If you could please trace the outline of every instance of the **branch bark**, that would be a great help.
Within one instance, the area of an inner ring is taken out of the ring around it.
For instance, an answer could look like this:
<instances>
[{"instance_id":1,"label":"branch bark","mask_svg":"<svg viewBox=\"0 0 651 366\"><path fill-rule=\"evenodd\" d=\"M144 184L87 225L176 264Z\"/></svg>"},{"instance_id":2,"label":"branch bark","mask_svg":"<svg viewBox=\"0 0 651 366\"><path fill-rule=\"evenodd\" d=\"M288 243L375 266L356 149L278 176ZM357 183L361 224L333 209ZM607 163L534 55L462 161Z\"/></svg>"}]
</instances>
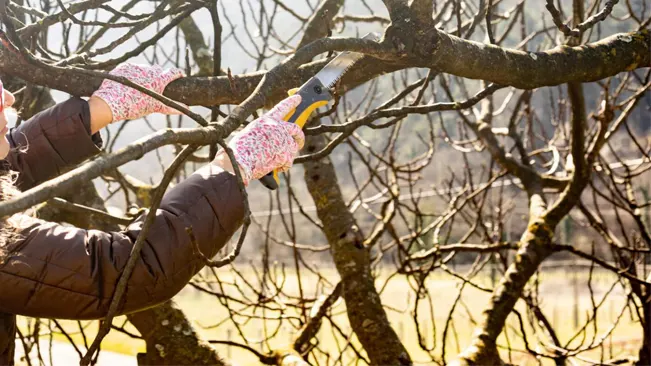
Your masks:
<instances>
[{"instance_id":1,"label":"branch bark","mask_svg":"<svg viewBox=\"0 0 651 366\"><path fill-rule=\"evenodd\" d=\"M198 75L203 76L208 76L212 74L213 70L213 59L209 48L204 39L201 31L194 20L191 15L183 19L179 24L179 28L183 33L185 40L191 51L194 59L199 69Z\"/></svg>"},{"instance_id":2,"label":"branch bark","mask_svg":"<svg viewBox=\"0 0 651 366\"><path fill-rule=\"evenodd\" d=\"M526 180L520 176L529 195L529 224L521 240L521 247L516 256L515 261L508 269L494 293L489 308L484 312L482 321L470 346L460 356L458 363L471 365L484 364L501 364L496 342L497 338L504 328L508 315L512 312L519 297L523 292L527 283L543 261L559 248L551 245L555 229L558 224L580 200L581 194L589 182L595 158L604 142L609 119L601 119L598 131L587 152L585 145L585 131L587 127L585 101L581 84L577 82L569 82L568 93L571 105L572 116L571 151L575 166L570 182L557 200L548 210L542 191L540 176L533 176L533 180ZM494 141L488 146L494 158L507 169L510 167L501 160L501 149L497 149ZM583 12L581 0L574 2L575 21L581 21ZM581 38L569 39L570 44L578 45Z\"/></svg>"},{"instance_id":3,"label":"branch bark","mask_svg":"<svg viewBox=\"0 0 651 366\"><path fill-rule=\"evenodd\" d=\"M384 73L411 67L428 67L465 78L486 80L501 85L525 89L556 85L574 81L585 82L599 80L621 72L651 66L651 36L648 28L637 32L616 34L595 43L576 47L560 47L542 52L530 53L461 39L438 30L432 30L421 36L419 42L410 42L420 45L419 57L404 57L384 51L387 59L375 59L371 62L361 62L342 79L339 91L343 91L372 79ZM188 105L212 105L241 103L249 96L268 72L264 70L232 77L237 88L232 89L228 76L182 78L171 83L164 92L165 96ZM19 56L3 45L0 49L0 72L16 76L28 82L67 92L76 96L88 96L101 85L102 79L64 70L56 72L40 69L21 60ZM269 95L277 100L284 97L287 90L303 83L324 66L327 61L321 60L306 64L300 63L295 71L276 81L278 87ZM308 52L314 55L331 50L344 50L344 47L322 47L330 40L326 39L311 45L321 50ZM351 44L359 43L352 39Z\"/></svg>"},{"instance_id":4,"label":"branch bark","mask_svg":"<svg viewBox=\"0 0 651 366\"><path fill-rule=\"evenodd\" d=\"M305 163L305 179L317 209L317 214L323 225L325 234L330 245L334 261L342 280L344 298L350 324L373 364L382 365L411 365L410 357L390 324L375 286L370 267L370 249L362 246L364 239L342 196L334 167L329 157L320 160ZM317 151L325 147L326 141L323 135L307 136L305 148L309 151Z\"/></svg>"},{"instance_id":5,"label":"branch bark","mask_svg":"<svg viewBox=\"0 0 651 366\"><path fill-rule=\"evenodd\" d=\"M410 357L389 322L373 280L370 265L370 249L363 247L364 239L344 201L333 164L329 156L320 160L305 164L305 178L308 190L317 207L317 214L323 225L323 229L328 240L337 270L341 277L340 287L345 301L349 322L373 364L384 365L411 365ZM307 28L313 27L311 32L301 40L301 44L312 43L311 37L323 36L329 32L332 18L344 2L339 0L324 0L319 9L328 9L328 20L323 18L314 18ZM324 135L306 136L305 149L309 152L321 151L327 143Z\"/></svg>"},{"instance_id":6,"label":"branch bark","mask_svg":"<svg viewBox=\"0 0 651 366\"><path fill-rule=\"evenodd\" d=\"M296 49L303 47L316 39L326 37L332 27L332 23L335 16L343 5L345 0L323 0L320 4L315 13L309 19L303 36Z\"/></svg>"},{"instance_id":7,"label":"branch bark","mask_svg":"<svg viewBox=\"0 0 651 366\"><path fill-rule=\"evenodd\" d=\"M529 279L537 270L540 264L555 250L551 247L554 228L549 226L542 215L546 206L542 192L540 188L530 198L529 208L530 218L528 226L520 241L521 246L516 254L514 262L510 266L494 290L490 305L482 315L482 320L476 330L471 345L463 351L451 365L499 365L503 364L498 353L496 341L503 329L507 318L513 309Z\"/></svg>"},{"instance_id":8,"label":"branch bark","mask_svg":"<svg viewBox=\"0 0 651 366\"><path fill-rule=\"evenodd\" d=\"M641 67L649 67L651 60L651 37L648 28L638 32L616 34L594 43L575 47L561 46L542 52L525 52L466 40L438 31L432 36L434 39L430 58L425 66L465 78L490 81L502 85L507 85L522 89L532 89L545 86L552 86L570 82L591 82Z\"/></svg>"},{"instance_id":9,"label":"branch bark","mask_svg":"<svg viewBox=\"0 0 651 366\"><path fill-rule=\"evenodd\" d=\"M161 305L145 311L128 315L129 321L137 328L145 340L147 347L146 353L139 353L137 357L139 366L150 365L213 365L224 366L229 364L221 358L207 342L202 341L180 308L171 300Z\"/></svg>"}]
</instances>

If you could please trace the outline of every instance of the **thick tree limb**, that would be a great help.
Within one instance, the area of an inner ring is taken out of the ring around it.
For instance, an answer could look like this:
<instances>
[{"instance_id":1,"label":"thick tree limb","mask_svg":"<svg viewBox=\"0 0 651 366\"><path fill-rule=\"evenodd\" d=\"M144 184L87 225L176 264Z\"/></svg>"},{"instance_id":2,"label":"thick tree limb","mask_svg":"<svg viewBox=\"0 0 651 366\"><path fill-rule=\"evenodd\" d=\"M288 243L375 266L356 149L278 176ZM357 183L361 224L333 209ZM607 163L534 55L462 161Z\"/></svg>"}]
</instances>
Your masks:
<instances>
[{"instance_id":1,"label":"thick tree limb","mask_svg":"<svg viewBox=\"0 0 651 366\"><path fill-rule=\"evenodd\" d=\"M355 39L324 39L312 43L302 49L296 54L266 73L252 94L222 122L212 124L208 127L196 129L170 129L156 133L135 142L122 150L100 158L29 190L14 199L0 203L0 217L24 210L38 203L42 202L66 191L83 181L95 178L104 172L113 169L130 161L139 159L147 152L162 146L170 144L195 144L200 146L213 143L225 138L241 124L243 120L257 108L272 100L270 96L290 88L282 88L287 77L299 65L325 50L335 50L341 47L351 47L373 52L375 42ZM12 53L6 48L0 48L0 61L4 54Z\"/></svg>"},{"instance_id":2,"label":"thick tree limb","mask_svg":"<svg viewBox=\"0 0 651 366\"><path fill-rule=\"evenodd\" d=\"M323 225L323 230L328 241L337 270L342 280L339 285L345 302L348 318L352 328L369 356L372 364L406 365L411 363L409 355L389 322L373 280L370 265L370 249L362 246L364 239L358 228L353 215L348 209L343 196L332 161L327 157L320 160L306 164L304 177L310 193L317 207L317 214ZM315 135L306 137L305 149L312 152L321 150L326 146L325 135ZM323 35L329 31L330 21L319 20L315 23L322 29L312 32L312 36ZM306 44L312 40L306 35L301 42ZM329 12L329 20L336 14ZM335 4L339 2L326 0L325 3L331 2Z\"/></svg>"},{"instance_id":3,"label":"thick tree limb","mask_svg":"<svg viewBox=\"0 0 651 366\"><path fill-rule=\"evenodd\" d=\"M410 67L431 67L446 73L468 78L486 80L502 85L528 89L561 84L573 81L584 82L599 80L621 72L651 66L651 37L649 29L637 32L617 34L592 44L576 47L561 47L542 52L530 53L464 40L440 31L430 35L428 58L412 59L399 59L384 48L384 56L392 60L374 60L370 62L361 62L342 79L341 88L346 89L372 79L384 73ZM252 93L267 71L233 76L236 87L234 91L227 76L182 78L173 82L166 88L164 95L170 98L189 105L238 104ZM72 70L56 72L46 71L24 63L19 56L4 47L0 47L0 72L16 76L26 81L66 92L78 96L88 96L101 85L101 78L78 74ZM279 98L284 97L287 89L300 85L325 65L326 61L318 61L302 65L310 59L305 59L297 65L297 72L287 74L284 79L276 81L278 87L272 94ZM349 49L363 51L362 40L352 40L346 45L355 45L359 47L345 47L341 40L323 39L314 43L309 53L315 55L314 48L321 48L318 53L334 50Z\"/></svg>"},{"instance_id":4,"label":"thick tree limb","mask_svg":"<svg viewBox=\"0 0 651 366\"><path fill-rule=\"evenodd\" d=\"M130 314L127 318L141 333L147 344L146 353L138 353L138 362L139 366L150 365L229 365L226 361L220 358L208 342L202 341L191 324L182 311L174 302L170 300L154 308L141 312Z\"/></svg>"},{"instance_id":5,"label":"thick tree limb","mask_svg":"<svg viewBox=\"0 0 651 366\"><path fill-rule=\"evenodd\" d=\"M416 19L422 24L425 25L432 23L433 21L432 14L433 16L433 0L412 0L410 7L411 10Z\"/></svg>"},{"instance_id":6,"label":"thick tree limb","mask_svg":"<svg viewBox=\"0 0 651 366\"><path fill-rule=\"evenodd\" d=\"M227 76L213 77L198 77L182 78L171 83L165 90L163 95L188 105L201 105L236 104L243 102L270 71L260 71L249 74L232 76L232 84ZM57 70L39 68L29 63L5 44L5 35L0 31L0 68L0 73L5 73L35 84L46 86L78 96L89 96L102 84L102 77L81 74L75 70L62 68ZM314 56L326 52L347 50L372 54L370 55L392 57L390 53L380 45L373 41L350 38L328 38L318 40L306 46L282 64L290 64L293 72L286 72L283 76L274 81L272 94L278 97L285 97L287 90L301 84L323 67L327 61L318 61L308 64ZM401 68L381 63L381 68L376 66L371 68L374 72L370 74L359 75L359 73L351 72L347 74L349 81L342 85L342 90L348 84L353 85L365 82L385 72ZM356 74L357 78L349 78Z\"/></svg>"},{"instance_id":7,"label":"thick tree limb","mask_svg":"<svg viewBox=\"0 0 651 366\"><path fill-rule=\"evenodd\" d=\"M398 19L401 19L403 15L407 15L410 13L410 9L408 7L408 0L383 0L383 2L388 11L390 15L391 20L394 21Z\"/></svg>"},{"instance_id":8,"label":"thick tree limb","mask_svg":"<svg viewBox=\"0 0 651 366\"><path fill-rule=\"evenodd\" d=\"M192 17L188 16L179 23L179 28L183 33L185 40L191 51L194 59L199 69L199 75L204 76L212 75L213 69L213 61L211 52L203 37L203 35L200 29ZM218 69L216 73L220 73Z\"/></svg>"},{"instance_id":9,"label":"thick tree limb","mask_svg":"<svg viewBox=\"0 0 651 366\"><path fill-rule=\"evenodd\" d=\"M332 24L334 17L339 11L345 0L323 0L317 9L308 21L303 37L299 43L297 49L301 48L310 42L316 39L325 37L328 35L328 31L332 28Z\"/></svg>"},{"instance_id":10,"label":"thick tree limb","mask_svg":"<svg viewBox=\"0 0 651 366\"><path fill-rule=\"evenodd\" d=\"M343 289L343 297L346 303L346 308L351 326L368 354L372 364L408 365L412 363L409 356L389 322L370 271L370 249L362 247L364 239L356 224L355 219L344 202L333 164L328 157L320 160L305 163L305 179L310 193L317 207L317 214L323 224L325 234L329 242L336 267L342 279ZM307 136L305 148L310 152L322 149L326 142L323 135Z\"/></svg>"},{"instance_id":11,"label":"thick tree limb","mask_svg":"<svg viewBox=\"0 0 651 366\"><path fill-rule=\"evenodd\" d=\"M622 72L651 66L651 37L649 29L637 32L616 34L591 44L574 47L561 46L547 51L529 53L466 40L438 31L436 33L431 57L425 66L465 78L485 80L502 85L508 85L523 89L530 89L546 86L551 86L571 82L587 82L599 80Z\"/></svg>"},{"instance_id":12,"label":"thick tree limb","mask_svg":"<svg viewBox=\"0 0 651 366\"><path fill-rule=\"evenodd\" d=\"M554 252L551 241L553 236L553 228L549 227L541 215L545 210L545 202L540 189L536 193L530 196L529 208L530 218L527 230L521 238L521 246L516 255L514 261L509 267L501 281L495 288L491 300L491 305L482 313L482 320L475 332L472 344L461 353L458 359L450 364L455 365L497 365L502 364L497 349L496 341L503 328L507 318L513 309L528 281L545 259Z\"/></svg>"}]
</instances>

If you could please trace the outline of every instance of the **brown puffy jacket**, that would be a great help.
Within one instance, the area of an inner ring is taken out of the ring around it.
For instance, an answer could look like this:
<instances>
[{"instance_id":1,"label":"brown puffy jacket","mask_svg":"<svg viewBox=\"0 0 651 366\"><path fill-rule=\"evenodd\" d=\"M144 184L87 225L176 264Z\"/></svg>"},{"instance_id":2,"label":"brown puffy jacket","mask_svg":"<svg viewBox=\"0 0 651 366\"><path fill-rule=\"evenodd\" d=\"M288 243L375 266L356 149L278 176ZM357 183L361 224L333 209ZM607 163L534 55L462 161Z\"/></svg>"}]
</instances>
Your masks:
<instances>
[{"instance_id":1,"label":"brown puffy jacket","mask_svg":"<svg viewBox=\"0 0 651 366\"><path fill-rule=\"evenodd\" d=\"M120 233L81 229L30 218L20 232L21 237L5 262L0 265L0 313L0 342L0 364L11 363L14 326L11 314L45 318L74 319L97 319L106 315L115 286L141 228L144 217L140 217ZM133 312L157 305L177 294L204 265L194 252L185 229L191 226L201 249L206 256L213 256L220 250L240 226L243 218L242 196L232 173L221 172L194 174L168 191L163 199L136 266L129 280L120 314ZM100 150L101 141L98 134L90 136L90 114L87 102L76 97L40 113L10 132L8 138L13 148L28 147L13 150L6 160L14 171L19 172L18 186L24 190L56 176L73 166L97 154Z\"/></svg>"}]
</instances>

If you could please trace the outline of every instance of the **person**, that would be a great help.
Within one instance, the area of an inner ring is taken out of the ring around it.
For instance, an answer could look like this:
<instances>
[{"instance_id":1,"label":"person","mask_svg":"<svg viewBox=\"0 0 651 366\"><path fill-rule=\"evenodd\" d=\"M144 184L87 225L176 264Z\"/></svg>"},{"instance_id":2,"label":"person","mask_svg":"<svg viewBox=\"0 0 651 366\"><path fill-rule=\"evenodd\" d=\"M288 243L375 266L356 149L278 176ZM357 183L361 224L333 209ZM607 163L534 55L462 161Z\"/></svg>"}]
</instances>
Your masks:
<instances>
[{"instance_id":1,"label":"person","mask_svg":"<svg viewBox=\"0 0 651 366\"><path fill-rule=\"evenodd\" d=\"M82 320L101 319L106 315L118 280L142 227L144 215L136 219L121 232L108 232L75 228L19 214L3 219L0 239L0 312L5 313L0 319L0 364L11 363L15 329L14 314L33 317ZM205 264L195 251L185 228L192 227L198 246L206 257L213 257L229 240L242 224L244 216L243 199L232 165L227 155L222 150L212 161L166 192L160 204L123 298L118 314L136 312L159 304L176 295ZM87 100L74 97L39 113L18 127L8 130L4 109L11 106L16 98L4 90L0 126L0 156L14 173L4 172L0 189L3 200L16 194L16 189L29 189L98 154L102 144L99 131L111 123L122 120L139 118L152 113L174 114L179 112L144 94L106 78L98 90ZM235 134L228 144L232 150L246 186L275 169L284 171L290 168L304 142L304 135L298 126L281 120L283 116L300 103L300 96L291 96ZM111 74L124 77L160 94L170 82L184 75L180 70L126 63L113 70Z\"/></svg>"}]
</instances>

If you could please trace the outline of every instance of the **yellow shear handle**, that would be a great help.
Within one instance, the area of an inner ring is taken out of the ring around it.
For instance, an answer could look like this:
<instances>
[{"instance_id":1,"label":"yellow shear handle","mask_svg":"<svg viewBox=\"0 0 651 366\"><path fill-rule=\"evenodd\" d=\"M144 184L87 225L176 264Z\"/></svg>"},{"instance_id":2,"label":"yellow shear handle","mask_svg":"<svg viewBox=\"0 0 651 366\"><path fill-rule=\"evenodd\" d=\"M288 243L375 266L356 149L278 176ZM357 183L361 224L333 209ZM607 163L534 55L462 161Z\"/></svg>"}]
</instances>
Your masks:
<instances>
[{"instance_id":1,"label":"yellow shear handle","mask_svg":"<svg viewBox=\"0 0 651 366\"><path fill-rule=\"evenodd\" d=\"M296 124L302 129L306 123L310 115L318 108L324 106L328 104L328 100L319 100L311 104L302 110L299 115L294 122ZM292 109L284 118L284 120L287 121L296 113L296 109ZM278 171L274 169L273 173L273 177L277 184L280 184L279 180ZM299 91L299 88L294 88L288 91L288 95L291 96L295 94Z\"/></svg>"},{"instance_id":2,"label":"yellow shear handle","mask_svg":"<svg viewBox=\"0 0 651 366\"><path fill-rule=\"evenodd\" d=\"M301 111L299 115L294 122L296 124L302 129L310 116L317 108L328 105L328 100L318 100L308 106ZM296 111L296 109L294 109L285 116L284 120L289 121ZM288 95L291 96L295 94L299 91L299 88L295 88L288 91Z\"/></svg>"}]
</instances>

